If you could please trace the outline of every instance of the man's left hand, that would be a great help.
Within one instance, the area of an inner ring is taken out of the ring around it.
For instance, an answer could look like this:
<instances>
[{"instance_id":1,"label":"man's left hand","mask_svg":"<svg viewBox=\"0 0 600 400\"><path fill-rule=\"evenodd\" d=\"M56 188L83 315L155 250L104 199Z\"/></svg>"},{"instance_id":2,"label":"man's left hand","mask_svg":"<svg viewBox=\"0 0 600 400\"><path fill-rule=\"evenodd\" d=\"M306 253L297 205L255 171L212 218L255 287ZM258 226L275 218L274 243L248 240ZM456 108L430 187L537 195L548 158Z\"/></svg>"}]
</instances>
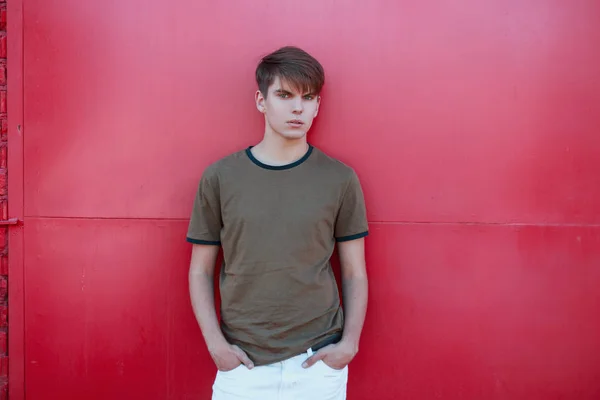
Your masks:
<instances>
[{"instance_id":1,"label":"man's left hand","mask_svg":"<svg viewBox=\"0 0 600 400\"><path fill-rule=\"evenodd\" d=\"M317 361L321 360L329 367L340 370L347 366L355 356L357 352L357 347L349 343L342 340L339 343L326 346L316 352L311 356L302 364L303 368L308 368L315 364Z\"/></svg>"}]
</instances>

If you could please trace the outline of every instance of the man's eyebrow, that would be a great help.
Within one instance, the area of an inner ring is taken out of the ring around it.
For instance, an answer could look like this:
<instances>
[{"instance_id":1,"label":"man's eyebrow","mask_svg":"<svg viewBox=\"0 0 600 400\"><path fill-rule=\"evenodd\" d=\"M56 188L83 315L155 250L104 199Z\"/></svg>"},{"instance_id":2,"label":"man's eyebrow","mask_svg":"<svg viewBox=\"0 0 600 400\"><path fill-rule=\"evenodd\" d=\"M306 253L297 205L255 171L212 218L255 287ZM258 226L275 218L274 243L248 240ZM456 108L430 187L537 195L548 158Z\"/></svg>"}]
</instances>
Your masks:
<instances>
[{"instance_id":1,"label":"man's eyebrow","mask_svg":"<svg viewBox=\"0 0 600 400\"><path fill-rule=\"evenodd\" d=\"M275 95L276 94L287 94L291 95L293 94L291 91L280 88L274 90ZM314 91L310 91L310 92L305 93L301 96L313 96L313 97L317 95Z\"/></svg>"}]
</instances>

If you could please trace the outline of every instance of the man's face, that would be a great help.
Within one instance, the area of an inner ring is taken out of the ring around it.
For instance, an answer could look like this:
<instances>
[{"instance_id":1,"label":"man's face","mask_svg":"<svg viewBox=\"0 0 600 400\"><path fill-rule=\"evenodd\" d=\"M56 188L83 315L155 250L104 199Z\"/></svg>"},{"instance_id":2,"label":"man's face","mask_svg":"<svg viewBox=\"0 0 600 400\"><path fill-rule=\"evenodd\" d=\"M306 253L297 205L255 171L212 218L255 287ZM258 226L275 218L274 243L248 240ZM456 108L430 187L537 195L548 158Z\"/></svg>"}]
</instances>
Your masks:
<instances>
[{"instance_id":1,"label":"man's face","mask_svg":"<svg viewBox=\"0 0 600 400\"><path fill-rule=\"evenodd\" d=\"M320 102L320 96L312 93L301 93L294 89L294 86L281 81L279 77L276 77L273 83L269 88L266 100L261 92L257 90L256 97L256 102L258 110L265 114L265 119L267 128L287 139L298 139L304 137L312 125L313 119L317 116Z\"/></svg>"}]
</instances>

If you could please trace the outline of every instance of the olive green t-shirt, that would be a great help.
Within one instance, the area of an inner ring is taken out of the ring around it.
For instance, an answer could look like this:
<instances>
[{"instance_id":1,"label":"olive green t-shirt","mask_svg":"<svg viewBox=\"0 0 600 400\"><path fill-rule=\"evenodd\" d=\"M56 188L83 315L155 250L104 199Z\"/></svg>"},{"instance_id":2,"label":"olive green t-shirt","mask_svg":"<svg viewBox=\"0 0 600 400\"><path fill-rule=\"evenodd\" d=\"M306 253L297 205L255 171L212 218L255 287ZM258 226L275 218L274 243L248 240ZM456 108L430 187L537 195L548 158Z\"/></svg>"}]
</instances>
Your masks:
<instances>
[{"instance_id":1,"label":"olive green t-shirt","mask_svg":"<svg viewBox=\"0 0 600 400\"><path fill-rule=\"evenodd\" d=\"M222 245L224 259L220 274L221 328L227 340L243 349L257 366L284 360L301 353L318 343L342 332L344 321L338 290L330 262L336 241L347 241L364 237L369 233L364 198L359 180L353 169L310 145L309 150L299 161L283 166L265 165L255 158L249 148L230 155L212 164L204 172L199 183L186 239L194 244Z\"/></svg>"}]
</instances>

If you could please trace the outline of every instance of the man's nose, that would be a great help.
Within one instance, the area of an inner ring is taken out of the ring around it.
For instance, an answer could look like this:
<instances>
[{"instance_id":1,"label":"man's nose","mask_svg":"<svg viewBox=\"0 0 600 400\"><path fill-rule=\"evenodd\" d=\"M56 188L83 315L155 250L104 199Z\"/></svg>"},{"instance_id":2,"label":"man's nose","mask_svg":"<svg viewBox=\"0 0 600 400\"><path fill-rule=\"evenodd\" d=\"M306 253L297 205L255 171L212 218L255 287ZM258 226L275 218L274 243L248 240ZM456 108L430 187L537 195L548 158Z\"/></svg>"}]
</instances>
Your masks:
<instances>
[{"instance_id":1,"label":"man's nose","mask_svg":"<svg viewBox=\"0 0 600 400\"><path fill-rule=\"evenodd\" d=\"M293 113L297 114L301 114L303 110L303 103L301 98L297 99L294 99L293 102Z\"/></svg>"}]
</instances>

